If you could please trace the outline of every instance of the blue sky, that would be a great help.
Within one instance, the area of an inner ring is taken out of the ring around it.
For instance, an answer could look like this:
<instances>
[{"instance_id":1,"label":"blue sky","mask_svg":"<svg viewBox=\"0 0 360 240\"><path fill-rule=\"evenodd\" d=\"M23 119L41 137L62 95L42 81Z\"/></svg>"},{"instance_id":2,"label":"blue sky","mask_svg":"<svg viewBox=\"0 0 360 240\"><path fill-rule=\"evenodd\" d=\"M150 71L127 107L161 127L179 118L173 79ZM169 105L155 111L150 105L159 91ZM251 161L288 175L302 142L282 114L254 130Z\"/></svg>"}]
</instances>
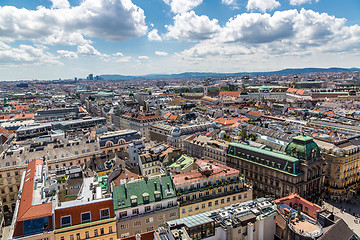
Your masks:
<instances>
[{"instance_id":1,"label":"blue sky","mask_svg":"<svg viewBox=\"0 0 360 240\"><path fill-rule=\"evenodd\" d=\"M84 77L91 73L96 75L109 74L139 75L157 73L177 73L191 71L214 72L268 71L286 68L315 67L360 67L360 0L354 0L300 0L31 0L1 0L0 5L0 80L37 79L50 79Z\"/></svg>"}]
</instances>

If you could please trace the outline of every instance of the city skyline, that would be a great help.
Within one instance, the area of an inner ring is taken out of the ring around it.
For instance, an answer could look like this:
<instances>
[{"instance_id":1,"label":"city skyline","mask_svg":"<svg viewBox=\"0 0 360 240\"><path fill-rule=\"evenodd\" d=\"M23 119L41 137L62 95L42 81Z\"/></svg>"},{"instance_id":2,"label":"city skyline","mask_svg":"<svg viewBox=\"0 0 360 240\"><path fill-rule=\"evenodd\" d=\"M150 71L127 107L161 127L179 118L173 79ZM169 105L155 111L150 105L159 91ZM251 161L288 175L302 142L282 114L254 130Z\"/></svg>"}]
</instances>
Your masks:
<instances>
[{"instance_id":1,"label":"city skyline","mask_svg":"<svg viewBox=\"0 0 360 240\"><path fill-rule=\"evenodd\" d=\"M219 0L215 1L203 0L154 0L148 1L132 0L105 0L101 1L89 0L77 1L57 0L15 1L5 0L0 3L0 80L35 79L49 79L82 77L91 72L98 74L120 74L125 75L166 74L186 72L236 72L269 71L287 68L320 67L358 67L360 42L360 18L356 11L360 8L360 3L355 0L343 1L340 6L336 0Z\"/></svg>"}]
</instances>

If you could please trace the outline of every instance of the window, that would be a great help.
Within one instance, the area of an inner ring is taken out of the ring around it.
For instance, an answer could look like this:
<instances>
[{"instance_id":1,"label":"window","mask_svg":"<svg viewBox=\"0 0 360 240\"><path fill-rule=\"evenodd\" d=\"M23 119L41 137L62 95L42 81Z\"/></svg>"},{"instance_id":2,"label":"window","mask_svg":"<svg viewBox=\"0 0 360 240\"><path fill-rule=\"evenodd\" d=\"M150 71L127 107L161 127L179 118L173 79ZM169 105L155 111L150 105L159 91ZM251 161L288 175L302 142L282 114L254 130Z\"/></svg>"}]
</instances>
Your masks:
<instances>
[{"instance_id":1,"label":"window","mask_svg":"<svg viewBox=\"0 0 360 240\"><path fill-rule=\"evenodd\" d=\"M212 207L212 202L209 202L208 205L208 207Z\"/></svg>"},{"instance_id":2,"label":"window","mask_svg":"<svg viewBox=\"0 0 360 240\"><path fill-rule=\"evenodd\" d=\"M138 215L139 213L139 209L137 208L138 209L133 209L132 212L133 215Z\"/></svg>"},{"instance_id":3,"label":"window","mask_svg":"<svg viewBox=\"0 0 360 240\"><path fill-rule=\"evenodd\" d=\"M152 223L153 221L153 217L149 217L151 218L147 218L145 221L146 224Z\"/></svg>"},{"instance_id":4,"label":"window","mask_svg":"<svg viewBox=\"0 0 360 240\"><path fill-rule=\"evenodd\" d=\"M145 206L145 212L147 212L151 211L151 206Z\"/></svg>"},{"instance_id":5,"label":"window","mask_svg":"<svg viewBox=\"0 0 360 240\"><path fill-rule=\"evenodd\" d=\"M207 206L205 205L207 204L203 203L201 208L203 209Z\"/></svg>"},{"instance_id":6,"label":"window","mask_svg":"<svg viewBox=\"0 0 360 240\"><path fill-rule=\"evenodd\" d=\"M141 221L136 221L133 223L134 227L139 226L141 226Z\"/></svg>"},{"instance_id":7,"label":"window","mask_svg":"<svg viewBox=\"0 0 360 240\"><path fill-rule=\"evenodd\" d=\"M247 193L245 193L244 196L244 198L247 198Z\"/></svg>"},{"instance_id":8,"label":"window","mask_svg":"<svg viewBox=\"0 0 360 240\"><path fill-rule=\"evenodd\" d=\"M176 212L171 212L169 216L171 217L169 218L176 217L177 213L176 215Z\"/></svg>"},{"instance_id":9,"label":"window","mask_svg":"<svg viewBox=\"0 0 360 240\"><path fill-rule=\"evenodd\" d=\"M100 235L104 235L104 228L101 228L100 231Z\"/></svg>"},{"instance_id":10,"label":"window","mask_svg":"<svg viewBox=\"0 0 360 240\"><path fill-rule=\"evenodd\" d=\"M89 238L89 232L87 230L85 233L85 237L86 239Z\"/></svg>"},{"instance_id":11,"label":"window","mask_svg":"<svg viewBox=\"0 0 360 240\"><path fill-rule=\"evenodd\" d=\"M182 214L185 214L186 212L186 208L183 208L182 210Z\"/></svg>"},{"instance_id":12,"label":"window","mask_svg":"<svg viewBox=\"0 0 360 240\"><path fill-rule=\"evenodd\" d=\"M61 217L61 227L68 226L72 225L71 224L71 216L63 216L65 217Z\"/></svg>"},{"instance_id":13,"label":"window","mask_svg":"<svg viewBox=\"0 0 360 240\"><path fill-rule=\"evenodd\" d=\"M109 226L109 233L112 233L113 232L112 227L113 226Z\"/></svg>"},{"instance_id":14,"label":"window","mask_svg":"<svg viewBox=\"0 0 360 240\"><path fill-rule=\"evenodd\" d=\"M225 199L221 199L221 204L224 204L225 203Z\"/></svg>"},{"instance_id":15,"label":"window","mask_svg":"<svg viewBox=\"0 0 360 240\"><path fill-rule=\"evenodd\" d=\"M219 203L219 201L217 200L215 200L215 205L218 205Z\"/></svg>"},{"instance_id":16,"label":"window","mask_svg":"<svg viewBox=\"0 0 360 240\"><path fill-rule=\"evenodd\" d=\"M233 201L236 201L236 196L233 196Z\"/></svg>"},{"instance_id":17,"label":"window","mask_svg":"<svg viewBox=\"0 0 360 240\"><path fill-rule=\"evenodd\" d=\"M190 206L188 211L191 212L192 212L192 206Z\"/></svg>"},{"instance_id":18,"label":"window","mask_svg":"<svg viewBox=\"0 0 360 240\"><path fill-rule=\"evenodd\" d=\"M109 218L110 214L109 212L109 208L105 209L101 209L100 211L100 215L101 219L108 218Z\"/></svg>"},{"instance_id":19,"label":"window","mask_svg":"<svg viewBox=\"0 0 360 240\"><path fill-rule=\"evenodd\" d=\"M78 233L76 234L77 240L80 240L80 233Z\"/></svg>"},{"instance_id":20,"label":"window","mask_svg":"<svg viewBox=\"0 0 360 240\"><path fill-rule=\"evenodd\" d=\"M85 212L87 213L81 213L81 223L83 223L90 222L91 220L91 213L89 212Z\"/></svg>"},{"instance_id":21,"label":"window","mask_svg":"<svg viewBox=\"0 0 360 240\"><path fill-rule=\"evenodd\" d=\"M199 205L196 205L195 207L195 211L199 210Z\"/></svg>"},{"instance_id":22,"label":"window","mask_svg":"<svg viewBox=\"0 0 360 240\"><path fill-rule=\"evenodd\" d=\"M98 235L98 230L96 228L94 231L94 236L97 237Z\"/></svg>"},{"instance_id":23,"label":"window","mask_svg":"<svg viewBox=\"0 0 360 240\"><path fill-rule=\"evenodd\" d=\"M60 240L64 240L64 236L61 236Z\"/></svg>"},{"instance_id":24,"label":"window","mask_svg":"<svg viewBox=\"0 0 360 240\"><path fill-rule=\"evenodd\" d=\"M73 235L70 235L70 240L74 240L74 239Z\"/></svg>"},{"instance_id":25,"label":"window","mask_svg":"<svg viewBox=\"0 0 360 240\"><path fill-rule=\"evenodd\" d=\"M119 213L119 218L122 218L127 217L127 211L124 211Z\"/></svg>"},{"instance_id":26,"label":"window","mask_svg":"<svg viewBox=\"0 0 360 240\"><path fill-rule=\"evenodd\" d=\"M242 195L240 193L238 196L238 200L241 200L242 199Z\"/></svg>"}]
</instances>

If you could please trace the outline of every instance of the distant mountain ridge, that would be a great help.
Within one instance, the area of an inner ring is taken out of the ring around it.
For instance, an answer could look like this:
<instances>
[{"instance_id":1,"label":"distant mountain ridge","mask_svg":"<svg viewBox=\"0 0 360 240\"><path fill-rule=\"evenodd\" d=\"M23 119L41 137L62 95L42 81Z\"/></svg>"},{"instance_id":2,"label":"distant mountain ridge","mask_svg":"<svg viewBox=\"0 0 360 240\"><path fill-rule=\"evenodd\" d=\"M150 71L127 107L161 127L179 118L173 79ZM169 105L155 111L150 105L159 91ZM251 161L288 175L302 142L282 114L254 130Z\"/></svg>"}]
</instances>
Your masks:
<instances>
[{"instance_id":1,"label":"distant mountain ridge","mask_svg":"<svg viewBox=\"0 0 360 240\"><path fill-rule=\"evenodd\" d=\"M277 71L261 72L249 72L227 73L203 72L187 72L176 74L152 74L137 76L112 74L112 75L108 74L100 75L104 80L120 80L141 79L166 79L189 78L197 78L210 77L214 77L235 76L233 77L248 75L254 76L255 75L283 75L302 74L306 73L337 72L360 71L360 68L340 68L334 67L332 68L289 68Z\"/></svg>"}]
</instances>

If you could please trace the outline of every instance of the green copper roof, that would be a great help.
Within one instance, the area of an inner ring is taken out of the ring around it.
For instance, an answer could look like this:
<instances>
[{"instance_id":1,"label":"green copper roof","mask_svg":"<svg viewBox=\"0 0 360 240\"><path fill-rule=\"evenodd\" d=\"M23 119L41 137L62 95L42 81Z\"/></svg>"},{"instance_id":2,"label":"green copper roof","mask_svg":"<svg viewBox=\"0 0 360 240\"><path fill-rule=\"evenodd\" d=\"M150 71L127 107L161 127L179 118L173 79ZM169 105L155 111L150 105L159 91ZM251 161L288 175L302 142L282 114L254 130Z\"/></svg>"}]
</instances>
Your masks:
<instances>
[{"instance_id":1,"label":"green copper roof","mask_svg":"<svg viewBox=\"0 0 360 240\"><path fill-rule=\"evenodd\" d=\"M233 142L228 145L238 147L251 151L274 157L280 159L292 162L296 162L300 161L296 158L282 153L260 148L256 147L241 143L235 142Z\"/></svg>"},{"instance_id":2,"label":"green copper roof","mask_svg":"<svg viewBox=\"0 0 360 240\"><path fill-rule=\"evenodd\" d=\"M317 144L313 141L313 138L304 135L300 135L292 138L294 139L286 146L285 151L287 154L297 158L308 160L315 158L320 157L320 149Z\"/></svg>"},{"instance_id":3,"label":"green copper roof","mask_svg":"<svg viewBox=\"0 0 360 240\"><path fill-rule=\"evenodd\" d=\"M234 157L246 162L250 162L258 165L263 166L274 169L281 172L295 176L303 174L301 171L301 163L300 159L282 153L256 147L241 143L234 142L229 144L228 153L227 151L227 156Z\"/></svg>"},{"instance_id":4,"label":"green copper roof","mask_svg":"<svg viewBox=\"0 0 360 240\"><path fill-rule=\"evenodd\" d=\"M97 176L97 180L102 190L107 190L108 188L108 176L106 175L100 175L102 176Z\"/></svg>"},{"instance_id":5,"label":"green copper roof","mask_svg":"<svg viewBox=\"0 0 360 240\"><path fill-rule=\"evenodd\" d=\"M9 107L8 99L5 97L4 96L4 101L3 106L5 107Z\"/></svg>"},{"instance_id":6,"label":"green copper roof","mask_svg":"<svg viewBox=\"0 0 360 240\"><path fill-rule=\"evenodd\" d=\"M126 189L124 185L113 186L113 204L115 210L128 208L132 206L141 205L176 197L175 187L172 180L170 176L162 176L161 179L162 186L160 186L160 177L146 180L141 180L133 182L127 183ZM136 198L137 199L136 204L130 202L133 200ZM155 198L157 194L159 194L159 198ZM148 196L148 200L146 199Z\"/></svg>"},{"instance_id":7,"label":"green copper roof","mask_svg":"<svg viewBox=\"0 0 360 240\"><path fill-rule=\"evenodd\" d=\"M303 135L298 135L300 136L293 137L293 139L300 141L306 142L307 141L311 141L314 139L311 137Z\"/></svg>"},{"instance_id":8,"label":"green copper roof","mask_svg":"<svg viewBox=\"0 0 360 240\"><path fill-rule=\"evenodd\" d=\"M190 166L190 165L194 163L194 159L186 155L183 154L179 156L178 157L174 162L171 163L166 167L171 168L175 168L180 167L182 171L183 170Z\"/></svg>"}]
</instances>

